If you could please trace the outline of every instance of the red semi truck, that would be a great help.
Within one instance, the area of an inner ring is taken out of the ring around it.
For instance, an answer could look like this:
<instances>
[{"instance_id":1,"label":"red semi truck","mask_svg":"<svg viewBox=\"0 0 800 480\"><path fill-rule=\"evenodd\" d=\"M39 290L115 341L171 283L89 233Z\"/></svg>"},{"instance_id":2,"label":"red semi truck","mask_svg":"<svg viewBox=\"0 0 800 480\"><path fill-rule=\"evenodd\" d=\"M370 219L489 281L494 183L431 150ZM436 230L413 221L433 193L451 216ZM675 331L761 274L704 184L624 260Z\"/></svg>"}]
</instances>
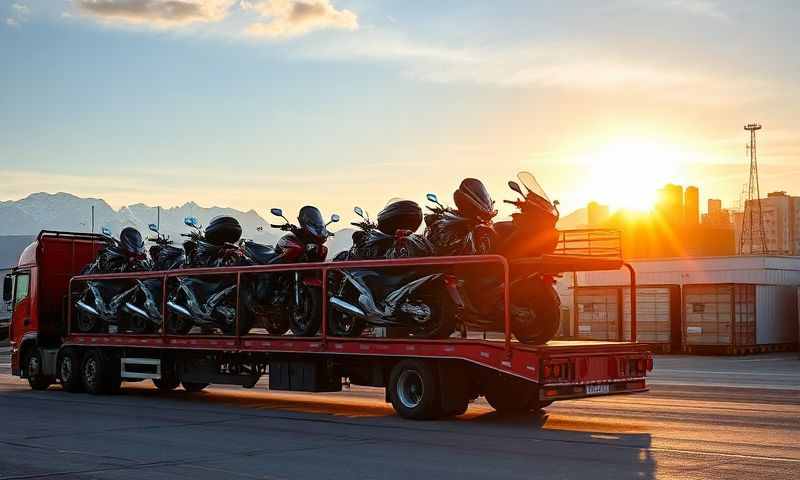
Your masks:
<instances>
[{"instance_id":1,"label":"red semi truck","mask_svg":"<svg viewBox=\"0 0 800 480\"><path fill-rule=\"evenodd\" d=\"M14 302L10 332L13 374L27 379L33 389L45 389L56 383L69 392L86 391L95 394L114 393L124 381L150 380L160 389L182 388L198 392L210 384L231 384L251 388L268 372L269 389L314 392L339 391L344 383L386 388L386 399L402 417L416 419L439 418L463 413L471 400L483 395L497 411L536 410L558 400L647 391L646 374L652 367L652 356L644 345L627 342L575 341L551 341L544 345L528 345L514 341L509 327L507 290L505 331L503 338L491 339L466 331L446 339L366 337L346 338L330 336L327 327L327 308L322 308L321 333L316 337L274 336L249 332L232 335L189 334L172 336L163 326L151 335L110 330L102 333L81 333L71 328L75 301L85 281L92 279L134 281L145 278L159 278L165 283L177 276L230 275L238 284L249 274L291 270L316 270L322 275L322 298L327 298L326 279L329 271L361 267L399 268L412 265L493 264L507 277L510 268L534 268L536 272L553 275L565 271L620 269L626 266L620 257L569 254L568 247L560 254L509 264L503 257L492 255L452 258L430 258L200 269L84 276L78 274L106 243L101 235L44 231L23 251L18 264L4 282L4 300ZM631 330L636 339L635 308L633 304ZM635 288L635 274L631 268L631 288Z\"/></svg>"}]
</instances>

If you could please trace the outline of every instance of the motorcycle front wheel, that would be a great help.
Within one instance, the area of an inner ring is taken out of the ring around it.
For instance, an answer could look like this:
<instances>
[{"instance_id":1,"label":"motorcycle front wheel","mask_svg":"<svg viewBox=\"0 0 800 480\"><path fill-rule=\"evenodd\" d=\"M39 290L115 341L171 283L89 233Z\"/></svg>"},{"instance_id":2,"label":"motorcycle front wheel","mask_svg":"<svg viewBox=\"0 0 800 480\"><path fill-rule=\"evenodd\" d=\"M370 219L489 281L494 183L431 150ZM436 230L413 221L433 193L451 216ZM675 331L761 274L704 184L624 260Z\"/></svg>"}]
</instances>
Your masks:
<instances>
[{"instance_id":1,"label":"motorcycle front wheel","mask_svg":"<svg viewBox=\"0 0 800 480\"><path fill-rule=\"evenodd\" d=\"M514 335L520 342L528 344L544 344L553 338L558 331L560 322L561 306L560 298L552 285L547 284L541 280L527 282L524 291L524 302L511 301L518 308L528 309L532 314L526 316L524 320L512 317L512 331ZM512 297L522 297L516 291Z\"/></svg>"},{"instance_id":2,"label":"motorcycle front wheel","mask_svg":"<svg viewBox=\"0 0 800 480\"><path fill-rule=\"evenodd\" d=\"M335 308L330 308L328 312L329 314L329 329L328 333L333 336L342 337L357 337L361 336L366 326L364 319L358 317L341 311ZM352 286L353 285L347 284L339 296L354 305L358 305L358 294Z\"/></svg>"},{"instance_id":3,"label":"motorcycle front wheel","mask_svg":"<svg viewBox=\"0 0 800 480\"><path fill-rule=\"evenodd\" d=\"M321 320L321 289L300 284L300 305L292 304L289 309L291 325L290 327L293 334L300 337L308 337L315 336L320 328Z\"/></svg>"},{"instance_id":4,"label":"motorcycle front wheel","mask_svg":"<svg viewBox=\"0 0 800 480\"><path fill-rule=\"evenodd\" d=\"M167 330L170 334L181 335L187 334L192 328L194 324L191 318L171 311L168 313ZM179 293L169 301L171 301L179 305L186 305L185 296L183 293Z\"/></svg>"},{"instance_id":5,"label":"motorcycle front wheel","mask_svg":"<svg viewBox=\"0 0 800 480\"><path fill-rule=\"evenodd\" d=\"M98 331L101 322L99 318L84 311L76 307L74 310L76 316L74 325L79 332L86 333L94 332ZM95 305L95 300L94 295L88 290L82 297L83 302L89 305Z\"/></svg>"}]
</instances>

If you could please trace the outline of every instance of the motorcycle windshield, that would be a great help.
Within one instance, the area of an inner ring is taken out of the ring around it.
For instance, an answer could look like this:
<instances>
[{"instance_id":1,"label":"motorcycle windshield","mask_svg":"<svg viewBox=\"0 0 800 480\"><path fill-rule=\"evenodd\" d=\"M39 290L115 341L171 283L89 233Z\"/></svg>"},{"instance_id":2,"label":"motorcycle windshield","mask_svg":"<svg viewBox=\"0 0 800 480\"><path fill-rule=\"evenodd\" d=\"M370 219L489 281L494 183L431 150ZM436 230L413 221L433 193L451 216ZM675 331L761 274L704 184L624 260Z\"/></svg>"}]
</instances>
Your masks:
<instances>
[{"instance_id":1,"label":"motorcycle windshield","mask_svg":"<svg viewBox=\"0 0 800 480\"><path fill-rule=\"evenodd\" d=\"M482 182L476 179L467 179L462 182L459 189L463 191L478 211L480 216L489 218L493 217L496 213L494 209L494 201Z\"/></svg>"},{"instance_id":2,"label":"motorcycle windshield","mask_svg":"<svg viewBox=\"0 0 800 480\"><path fill-rule=\"evenodd\" d=\"M517 176L519 180L528 191L550 202L550 200L548 196L536 179L532 173L526 171L522 171L524 172L519 172Z\"/></svg>"},{"instance_id":3,"label":"motorcycle windshield","mask_svg":"<svg viewBox=\"0 0 800 480\"><path fill-rule=\"evenodd\" d=\"M298 218L301 230L302 229L316 239L324 241L329 236L329 232L327 230L321 213L318 208L311 206L304 206L300 211Z\"/></svg>"}]
</instances>

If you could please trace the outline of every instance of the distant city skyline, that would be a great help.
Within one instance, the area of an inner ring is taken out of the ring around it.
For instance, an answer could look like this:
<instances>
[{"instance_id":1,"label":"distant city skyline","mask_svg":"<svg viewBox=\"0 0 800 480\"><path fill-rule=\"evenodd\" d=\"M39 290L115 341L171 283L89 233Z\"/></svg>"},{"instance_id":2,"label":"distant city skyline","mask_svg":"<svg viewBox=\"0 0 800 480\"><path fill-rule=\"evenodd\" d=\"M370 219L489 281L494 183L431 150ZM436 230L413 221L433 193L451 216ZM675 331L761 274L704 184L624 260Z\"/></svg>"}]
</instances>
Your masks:
<instances>
[{"instance_id":1,"label":"distant city skyline","mask_svg":"<svg viewBox=\"0 0 800 480\"><path fill-rule=\"evenodd\" d=\"M5 68L0 80L0 200L20 199L33 192L68 192L84 197L102 197L115 207L140 202L168 207L189 202L263 212L276 205L292 212L307 203L347 216L355 204L376 212L391 197L408 197L423 203L427 191L448 200L462 177L478 177L486 183L504 216L511 209L500 201L514 196L504 184L520 170L530 170L567 214L594 200L614 208L650 209L656 189L667 183L699 186L701 206L711 196L733 205L747 179L744 123L760 122L759 155L762 191L800 192L800 116L800 57L793 55L800 12L792 2L698 1L510 2L501 8L490 2L399 2L355 0L184 0L179 11L163 0L14 0L0 4L0 58Z\"/></svg>"}]
</instances>

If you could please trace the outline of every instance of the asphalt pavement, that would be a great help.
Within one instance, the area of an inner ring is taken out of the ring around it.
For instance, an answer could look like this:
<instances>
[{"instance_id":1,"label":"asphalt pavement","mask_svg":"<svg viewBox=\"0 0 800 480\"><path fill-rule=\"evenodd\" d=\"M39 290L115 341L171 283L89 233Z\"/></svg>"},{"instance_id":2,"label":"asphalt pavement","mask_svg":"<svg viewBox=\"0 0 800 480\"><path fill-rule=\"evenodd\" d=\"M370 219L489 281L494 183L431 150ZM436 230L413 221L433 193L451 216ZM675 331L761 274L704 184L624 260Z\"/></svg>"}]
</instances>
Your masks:
<instances>
[{"instance_id":1,"label":"asphalt pavement","mask_svg":"<svg viewBox=\"0 0 800 480\"><path fill-rule=\"evenodd\" d=\"M382 389L356 388L333 394L301 394L264 391L263 382L253 390L219 387L195 395L181 391L161 393L145 382L125 384L121 395L103 397L65 393L58 386L44 392L31 391L25 382L8 375L7 348L0 347L0 446L0 479L281 479L489 479L512 478L640 479L661 478L688 479L800 479L800 362L796 353L735 357L658 356L651 380L651 391L644 394L595 398L555 403L543 413L512 417L499 417L482 399L472 404L465 415L446 421L416 422L399 419L384 401Z\"/></svg>"}]
</instances>

